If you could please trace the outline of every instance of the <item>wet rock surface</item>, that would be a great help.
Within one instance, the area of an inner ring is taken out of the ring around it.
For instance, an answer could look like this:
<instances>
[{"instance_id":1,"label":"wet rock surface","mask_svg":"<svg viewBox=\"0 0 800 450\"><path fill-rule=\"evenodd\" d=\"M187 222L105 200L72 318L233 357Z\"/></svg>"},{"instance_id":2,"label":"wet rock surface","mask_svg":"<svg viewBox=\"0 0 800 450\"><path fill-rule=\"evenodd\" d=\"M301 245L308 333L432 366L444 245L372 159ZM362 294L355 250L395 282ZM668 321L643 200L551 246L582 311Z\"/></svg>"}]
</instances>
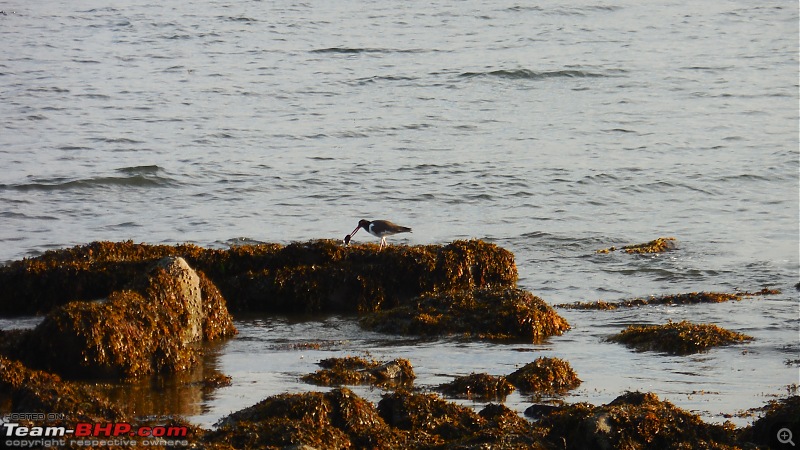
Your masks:
<instances>
[{"instance_id":1,"label":"wet rock surface","mask_svg":"<svg viewBox=\"0 0 800 450\"><path fill-rule=\"evenodd\" d=\"M749 341L754 339L747 335L735 332L710 324L693 324L687 321L671 322L663 325L641 326L631 326L620 333L609 337L609 341L622 343L640 351L659 351L681 355L701 352L713 347Z\"/></svg>"}]
</instances>

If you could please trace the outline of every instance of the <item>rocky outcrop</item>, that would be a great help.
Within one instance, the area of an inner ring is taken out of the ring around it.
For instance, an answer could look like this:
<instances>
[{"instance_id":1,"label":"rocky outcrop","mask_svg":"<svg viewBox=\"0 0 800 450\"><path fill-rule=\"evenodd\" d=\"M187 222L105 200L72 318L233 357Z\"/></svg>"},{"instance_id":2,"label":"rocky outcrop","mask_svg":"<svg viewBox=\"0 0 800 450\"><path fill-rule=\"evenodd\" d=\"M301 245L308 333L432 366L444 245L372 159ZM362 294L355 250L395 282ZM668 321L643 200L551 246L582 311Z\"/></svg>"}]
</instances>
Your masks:
<instances>
[{"instance_id":1,"label":"rocky outcrop","mask_svg":"<svg viewBox=\"0 0 800 450\"><path fill-rule=\"evenodd\" d=\"M138 244L130 242L98 242L68 249L49 251L40 257L14 262L0 269L0 315L43 314L58 306L74 300L104 298L121 289L156 261L167 256L181 256L193 267L205 273L222 292L231 311L288 312L372 312L395 307L425 292L498 286L515 286L517 270L512 253L493 244L478 240L456 241L448 245L390 246L378 252L377 246L369 244L342 246L337 241L319 240L286 245L270 244L241 246L228 249L207 249L187 244L174 246Z\"/></svg>"},{"instance_id":2,"label":"rocky outcrop","mask_svg":"<svg viewBox=\"0 0 800 450\"><path fill-rule=\"evenodd\" d=\"M540 420L538 424L547 431L546 439L554 443L560 443L560 448L570 449L618 449L622 448L635 449L670 449L693 448L738 449L737 437L732 425L707 424L696 415L679 408L666 401L662 401L653 393L632 392L620 396L607 405L597 406L581 403L558 408Z\"/></svg>"},{"instance_id":3,"label":"rocky outcrop","mask_svg":"<svg viewBox=\"0 0 800 450\"><path fill-rule=\"evenodd\" d=\"M183 370L196 362L198 350L190 344L232 334L236 332L223 300L210 282L200 273L194 271L182 258L170 257L158 262L150 272L131 283L129 289L114 291L107 298L89 301L73 301L50 312L41 324L21 338L20 358L33 366L53 371L67 377L130 377L159 372Z\"/></svg>"}]
</instances>

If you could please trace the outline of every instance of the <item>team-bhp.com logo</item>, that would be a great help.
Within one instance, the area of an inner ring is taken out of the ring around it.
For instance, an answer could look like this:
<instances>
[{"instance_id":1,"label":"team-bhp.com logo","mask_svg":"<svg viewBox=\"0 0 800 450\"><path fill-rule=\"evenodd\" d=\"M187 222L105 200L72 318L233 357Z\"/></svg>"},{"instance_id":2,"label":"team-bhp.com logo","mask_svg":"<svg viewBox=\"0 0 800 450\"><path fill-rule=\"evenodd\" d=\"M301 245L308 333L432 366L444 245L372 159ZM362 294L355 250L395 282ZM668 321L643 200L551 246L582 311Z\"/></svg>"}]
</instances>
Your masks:
<instances>
[{"instance_id":1,"label":"team-bhp.com logo","mask_svg":"<svg viewBox=\"0 0 800 450\"><path fill-rule=\"evenodd\" d=\"M64 446L68 444L75 446L127 446L131 447L146 446L189 446L187 438L188 428L184 426L142 426L136 427L126 422L110 423L91 423L85 422L77 423L72 429L65 426L24 426L18 423L8 422L2 424L2 430L0 430L6 447L28 448L53 447Z\"/></svg>"}]
</instances>

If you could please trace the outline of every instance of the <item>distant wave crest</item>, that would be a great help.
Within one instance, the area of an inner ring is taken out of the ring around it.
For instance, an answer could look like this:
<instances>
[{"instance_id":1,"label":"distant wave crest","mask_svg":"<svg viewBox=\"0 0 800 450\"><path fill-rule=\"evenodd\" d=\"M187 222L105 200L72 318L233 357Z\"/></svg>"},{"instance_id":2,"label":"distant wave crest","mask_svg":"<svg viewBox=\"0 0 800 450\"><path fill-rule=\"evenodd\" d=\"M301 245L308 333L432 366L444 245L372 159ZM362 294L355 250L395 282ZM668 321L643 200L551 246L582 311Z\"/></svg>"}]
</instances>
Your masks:
<instances>
[{"instance_id":1,"label":"distant wave crest","mask_svg":"<svg viewBox=\"0 0 800 450\"><path fill-rule=\"evenodd\" d=\"M178 185L177 181L165 175L158 165L119 168L115 171L121 175L103 176L98 176L86 178L68 178L64 177L44 178L29 178L27 182L7 184L0 184L0 190L30 191L34 190L49 191L56 191L74 189L114 188L118 187L129 188L153 188L168 187Z\"/></svg>"},{"instance_id":2,"label":"distant wave crest","mask_svg":"<svg viewBox=\"0 0 800 450\"><path fill-rule=\"evenodd\" d=\"M512 79L523 79L538 80L563 77L570 78L582 78L605 77L608 75L581 70L567 70L545 71L535 71L527 69L516 69L514 70L498 70L483 72L467 72L460 74L460 77L466 78L481 77L494 77Z\"/></svg>"}]
</instances>

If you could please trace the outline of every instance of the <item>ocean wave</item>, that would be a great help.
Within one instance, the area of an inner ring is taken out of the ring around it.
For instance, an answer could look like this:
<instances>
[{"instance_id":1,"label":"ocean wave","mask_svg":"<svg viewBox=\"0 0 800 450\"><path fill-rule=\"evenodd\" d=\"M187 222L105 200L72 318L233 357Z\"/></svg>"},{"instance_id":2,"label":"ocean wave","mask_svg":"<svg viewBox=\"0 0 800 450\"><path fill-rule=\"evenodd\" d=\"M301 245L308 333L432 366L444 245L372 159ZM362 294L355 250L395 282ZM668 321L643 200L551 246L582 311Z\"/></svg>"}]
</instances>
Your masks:
<instances>
[{"instance_id":1,"label":"ocean wave","mask_svg":"<svg viewBox=\"0 0 800 450\"><path fill-rule=\"evenodd\" d=\"M489 77L493 77L509 79L517 79L540 80L555 78L593 78L608 77L605 74L581 70L570 69L550 71L535 71L527 69L517 69L513 70L498 70L483 72L464 72L458 76L462 78Z\"/></svg>"},{"instance_id":2,"label":"ocean wave","mask_svg":"<svg viewBox=\"0 0 800 450\"><path fill-rule=\"evenodd\" d=\"M31 178L26 182L22 183L0 184L0 190L31 191L56 191L76 189L119 188L159 188L176 186L180 184L174 179L163 174L161 168L157 166L136 166L117 169L121 176L101 176L73 179L64 177L46 178Z\"/></svg>"},{"instance_id":3,"label":"ocean wave","mask_svg":"<svg viewBox=\"0 0 800 450\"><path fill-rule=\"evenodd\" d=\"M430 51L431 50L419 49L399 49L377 48L345 47L331 47L325 48L311 50L310 53L317 53L348 54L377 53L421 53Z\"/></svg>"}]
</instances>

